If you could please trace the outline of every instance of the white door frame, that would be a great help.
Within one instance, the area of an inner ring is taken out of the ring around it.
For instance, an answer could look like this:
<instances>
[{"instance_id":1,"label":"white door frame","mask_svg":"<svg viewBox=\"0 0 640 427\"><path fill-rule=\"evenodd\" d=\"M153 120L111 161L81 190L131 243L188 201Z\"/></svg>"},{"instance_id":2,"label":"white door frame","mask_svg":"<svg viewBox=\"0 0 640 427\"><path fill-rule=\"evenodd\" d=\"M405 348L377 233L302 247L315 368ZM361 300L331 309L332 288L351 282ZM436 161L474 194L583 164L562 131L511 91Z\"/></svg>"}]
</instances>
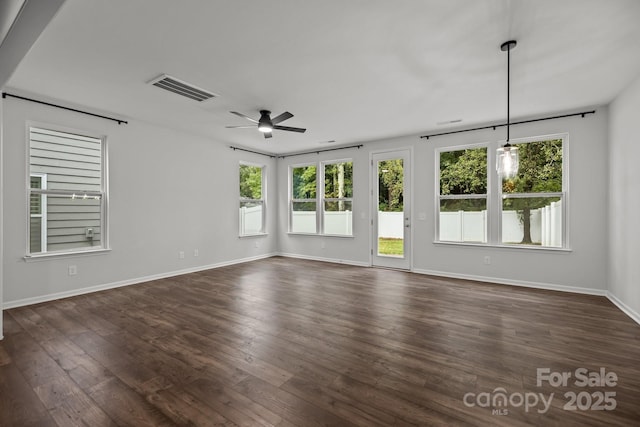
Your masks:
<instances>
[{"instance_id":1,"label":"white door frame","mask_svg":"<svg viewBox=\"0 0 640 427\"><path fill-rule=\"evenodd\" d=\"M370 264L374 267L379 267L392 268L406 270L411 270L413 263L413 237L412 228L413 209L412 205L413 195L413 188L412 184L413 176L413 147L399 147L399 148L386 150L374 151L370 153L370 213L371 217L370 224ZM398 158L403 158L404 180L403 200L404 204L404 256L400 258L389 256L380 256L377 254L378 248L378 177L377 162L381 160L392 159Z\"/></svg>"}]
</instances>

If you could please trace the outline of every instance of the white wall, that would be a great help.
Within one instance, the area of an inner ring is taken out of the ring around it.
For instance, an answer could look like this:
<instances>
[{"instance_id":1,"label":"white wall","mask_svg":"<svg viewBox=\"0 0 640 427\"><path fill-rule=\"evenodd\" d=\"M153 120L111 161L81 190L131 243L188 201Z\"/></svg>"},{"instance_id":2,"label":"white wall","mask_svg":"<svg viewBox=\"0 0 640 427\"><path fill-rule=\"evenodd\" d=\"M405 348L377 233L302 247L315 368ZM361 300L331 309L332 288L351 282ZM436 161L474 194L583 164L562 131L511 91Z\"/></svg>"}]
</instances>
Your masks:
<instances>
[{"instance_id":1,"label":"white wall","mask_svg":"<svg viewBox=\"0 0 640 427\"><path fill-rule=\"evenodd\" d=\"M412 230L413 252L412 267L414 271L461 277L476 278L500 282L584 291L602 294L606 292L607 268L607 216L606 197L608 193L607 152L608 112L605 106L592 115L547 121L515 126L511 129L511 139L562 133L569 133L569 176L570 194L568 202L569 230L571 251L559 251L443 244L435 244L435 172L435 148L503 140L505 136L505 129L479 131L420 140L418 135L368 142L362 148L292 157L278 161L278 188L288 188L288 165L350 157L354 159L354 238L340 238L294 235L280 232L280 251L286 254L295 254L311 258L329 259L360 264L370 264L370 195L369 163L371 151L413 147L413 213ZM287 213L287 191L279 191L279 212ZM287 216L283 213L279 218L279 228L287 231ZM491 265L483 264L484 256L491 256ZM419 220L419 214L423 214L424 220Z\"/></svg>"},{"instance_id":2,"label":"white wall","mask_svg":"<svg viewBox=\"0 0 640 427\"><path fill-rule=\"evenodd\" d=\"M3 273L5 306L21 304L58 294L70 294L89 288L130 282L275 253L277 249L277 203L268 203L267 222L268 237L238 238L238 163L243 160L267 165L268 198L277 195L275 159L229 149L224 143L131 120L128 125L120 125L101 119L9 98L3 101L3 141L2 172L4 180ZM26 120L107 135L109 155L109 230L111 251L102 254L43 259L25 262L27 205L26 190ZM77 265L78 275L68 276L68 265ZM185 259L179 259L178 251L185 251ZM194 249L199 249L199 257L194 256Z\"/></svg>"},{"instance_id":3,"label":"white wall","mask_svg":"<svg viewBox=\"0 0 640 427\"><path fill-rule=\"evenodd\" d=\"M610 215L609 238L609 292L633 314L640 323L640 192L640 168L638 164L640 157L640 141L638 125L638 116L640 112L640 76L617 97L610 107L609 146L610 150L609 159L609 205Z\"/></svg>"}]
</instances>

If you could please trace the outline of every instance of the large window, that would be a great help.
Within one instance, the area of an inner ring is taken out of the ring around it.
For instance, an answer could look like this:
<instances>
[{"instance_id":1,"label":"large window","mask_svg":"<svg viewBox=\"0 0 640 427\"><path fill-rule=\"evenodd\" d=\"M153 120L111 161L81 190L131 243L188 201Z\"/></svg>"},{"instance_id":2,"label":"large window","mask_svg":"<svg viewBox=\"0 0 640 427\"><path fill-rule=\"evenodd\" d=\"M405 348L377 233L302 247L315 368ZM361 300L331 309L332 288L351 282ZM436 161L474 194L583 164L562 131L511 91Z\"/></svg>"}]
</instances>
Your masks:
<instances>
[{"instance_id":1,"label":"large window","mask_svg":"<svg viewBox=\"0 0 640 427\"><path fill-rule=\"evenodd\" d=\"M518 173L514 178L502 180L501 185L502 194L501 213L501 240L503 244L516 245L533 245L551 247L563 247L563 205L564 201L563 182L563 139L553 139L514 144L519 150L519 164Z\"/></svg>"},{"instance_id":2,"label":"large window","mask_svg":"<svg viewBox=\"0 0 640 427\"><path fill-rule=\"evenodd\" d=\"M351 236L353 220L352 210L353 198L353 163L349 160L323 162L316 164L294 166L290 168L290 213L289 230L293 233L320 234L342 236Z\"/></svg>"},{"instance_id":3,"label":"large window","mask_svg":"<svg viewBox=\"0 0 640 427\"><path fill-rule=\"evenodd\" d=\"M352 235L352 208L353 186L353 166L352 162L344 162L326 163L323 164L324 176L324 190L323 194L324 198L322 203L323 211L323 233L331 235Z\"/></svg>"},{"instance_id":4,"label":"large window","mask_svg":"<svg viewBox=\"0 0 640 427\"><path fill-rule=\"evenodd\" d=\"M29 182L28 255L73 252L106 248L105 218L106 214L105 169L105 143L103 138L34 127L29 127Z\"/></svg>"},{"instance_id":5,"label":"large window","mask_svg":"<svg viewBox=\"0 0 640 427\"><path fill-rule=\"evenodd\" d=\"M439 152L440 189L439 196L439 237L441 241L472 242L486 243L488 239L487 230L487 147Z\"/></svg>"},{"instance_id":6,"label":"large window","mask_svg":"<svg viewBox=\"0 0 640 427\"><path fill-rule=\"evenodd\" d=\"M296 233L317 233L317 201L316 197L317 191L317 165L306 165L291 168L291 182L290 205L291 210L290 221L290 231Z\"/></svg>"},{"instance_id":7,"label":"large window","mask_svg":"<svg viewBox=\"0 0 640 427\"><path fill-rule=\"evenodd\" d=\"M239 206L239 233L241 236L261 234L265 233L265 181L264 166L241 163L239 167L239 193L240 197Z\"/></svg>"},{"instance_id":8,"label":"large window","mask_svg":"<svg viewBox=\"0 0 640 427\"><path fill-rule=\"evenodd\" d=\"M439 175L439 188L437 210L437 240L443 242L459 242L516 246L561 248L567 246L565 219L567 190L563 157L566 148L565 135L545 138L531 139L510 142L519 149L519 168L516 177L503 180L489 165L495 164L495 150L497 145L490 144L459 149L437 151ZM500 226L492 229L491 224ZM492 192L490 186L495 187Z\"/></svg>"}]
</instances>

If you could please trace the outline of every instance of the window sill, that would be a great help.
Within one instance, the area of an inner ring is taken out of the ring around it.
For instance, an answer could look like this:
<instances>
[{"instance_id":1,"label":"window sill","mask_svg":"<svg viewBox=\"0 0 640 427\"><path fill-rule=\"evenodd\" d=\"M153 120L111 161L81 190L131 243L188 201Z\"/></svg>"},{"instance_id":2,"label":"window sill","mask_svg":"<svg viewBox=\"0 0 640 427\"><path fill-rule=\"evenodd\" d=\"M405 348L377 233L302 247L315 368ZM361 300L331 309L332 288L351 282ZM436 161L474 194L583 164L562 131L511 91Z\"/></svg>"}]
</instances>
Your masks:
<instances>
[{"instance_id":1,"label":"window sill","mask_svg":"<svg viewBox=\"0 0 640 427\"><path fill-rule=\"evenodd\" d=\"M65 258L71 258L81 256L101 255L112 251L110 248L101 248L99 249L85 250L81 251L63 252L44 253L40 254L28 255L24 256L23 258L25 262L29 262L42 261L50 259Z\"/></svg>"},{"instance_id":2,"label":"window sill","mask_svg":"<svg viewBox=\"0 0 640 427\"><path fill-rule=\"evenodd\" d=\"M546 247L530 245L515 245L493 244L484 243L462 242L434 241L432 242L436 245L449 246L456 246L479 247L486 248L503 249L526 250L537 251L560 252L564 252L566 253L573 252L573 250L569 248L551 247Z\"/></svg>"},{"instance_id":3,"label":"window sill","mask_svg":"<svg viewBox=\"0 0 640 427\"><path fill-rule=\"evenodd\" d=\"M287 232L288 235L299 236L311 236L326 237L347 238L354 238L354 236L352 235L329 234L310 233L298 232Z\"/></svg>"},{"instance_id":4,"label":"window sill","mask_svg":"<svg viewBox=\"0 0 640 427\"><path fill-rule=\"evenodd\" d=\"M268 236L268 233L254 233L252 234L246 234L237 236L241 239L246 238L264 237Z\"/></svg>"}]
</instances>

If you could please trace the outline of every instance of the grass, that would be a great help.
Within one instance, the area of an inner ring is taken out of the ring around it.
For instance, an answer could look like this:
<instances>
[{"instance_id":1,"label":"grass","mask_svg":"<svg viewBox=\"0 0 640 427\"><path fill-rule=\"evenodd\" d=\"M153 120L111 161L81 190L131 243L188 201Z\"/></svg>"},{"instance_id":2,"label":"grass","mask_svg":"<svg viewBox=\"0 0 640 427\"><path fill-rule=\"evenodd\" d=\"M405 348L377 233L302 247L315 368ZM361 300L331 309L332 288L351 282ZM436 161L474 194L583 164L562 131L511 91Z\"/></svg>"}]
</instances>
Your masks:
<instances>
[{"instance_id":1,"label":"grass","mask_svg":"<svg viewBox=\"0 0 640 427\"><path fill-rule=\"evenodd\" d=\"M380 255L403 256L403 249L404 239L384 238L379 238L378 243L378 252Z\"/></svg>"}]
</instances>

